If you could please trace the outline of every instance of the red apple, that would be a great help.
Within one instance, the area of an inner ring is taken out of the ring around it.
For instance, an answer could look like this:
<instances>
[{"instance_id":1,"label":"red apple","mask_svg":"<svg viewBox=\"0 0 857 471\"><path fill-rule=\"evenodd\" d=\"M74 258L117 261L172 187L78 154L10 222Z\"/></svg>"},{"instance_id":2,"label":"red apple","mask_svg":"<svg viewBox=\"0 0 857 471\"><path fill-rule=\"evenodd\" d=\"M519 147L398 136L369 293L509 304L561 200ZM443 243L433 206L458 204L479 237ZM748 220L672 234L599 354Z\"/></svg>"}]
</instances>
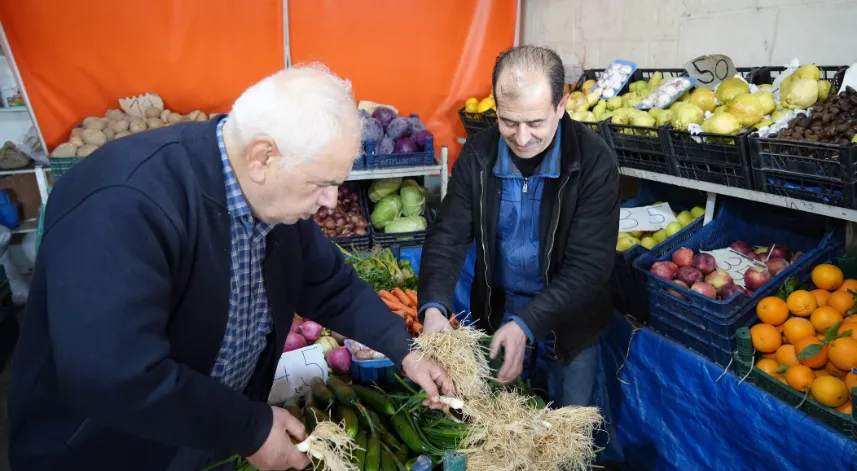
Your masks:
<instances>
[{"instance_id":1,"label":"red apple","mask_svg":"<svg viewBox=\"0 0 857 471\"><path fill-rule=\"evenodd\" d=\"M746 257L752 259L752 260L761 261L759 255L754 252L751 252L744 254Z\"/></svg>"},{"instance_id":2,"label":"red apple","mask_svg":"<svg viewBox=\"0 0 857 471\"><path fill-rule=\"evenodd\" d=\"M788 261L782 258L771 258L765 262L768 269L772 276L777 276L781 272L786 269L789 265Z\"/></svg>"},{"instance_id":3,"label":"red apple","mask_svg":"<svg viewBox=\"0 0 857 471\"><path fill-rule=\"evenodd\" d=\"M714 288L707 283L703 282L696 282L691 286L691 290L695 291L707 297L714 299L716 298L716 292Z\"/></svg>"},{"instance_id":4,"label":"red apple","mask_svg":"<svg viewBox=\"0 0 857 471\"><path fill-rule=\"evenodd\" d=\"M718 269L713 272L705 276L705 282L711 285L717 292L721 292L724 288L734 283L732 278L725 270Z\"/></svg>"},{"instance_id":5,"label":"red apple","mask_svg":"<svg viewBox=\"0 0 857 471\"><path fill-rule=\"evenodd\" d=\"M671 290L667 289L666 292L680 299L686 299L685 296L673 290ZM688 289L688 285L683 282L679 280L672 280L672 284L673 283L685 289Z\"/></svg>"},{"instance_id":6,"label":"red apple","mask_svg":"<svg viewBox=\"0 0 857 471\"><path fill-rule=\"evenodd\" d=\"M757 290L770 280L772 276L766 267L755 267L755 266L747 269L744 274L745 287L748 291L753 291Z\"/></svg>"},{"instance_id":7,"label":"red apple","mask_svg":"<svg viewBox=\"0 0 857 471\"><path fill-rule=\"evenodd\" d=\"M745 254L752 252L752 250L749 245L745 242L740 240L733 242L729 247L739 252Z\"/></svg>"},{"instance_id":8,"label":"red apple","mask_svg":"<svg viewBox=\"0 0 857 471\"><path fill-rule=\"evenodd\" d=\"M733 296L733 295L738 293L747 295L747 293L745 289L739 285L735 284L732 284L723 289L721 293L720 292L721 299L726 300Z\"/></svg>"},{"instance_id":9,"label":"red apple","mask_svg":"<svg viewBox=\"0 0 857 471\"><path fill-rule=\"evenodd\" d=\"M698 270L694 268L686 266L680 266L677 272L676 278L681 281L688 286L691 286L698 281L702 281L704 277L702 273Z\"/></svg>"},{"instance_id":10,"label":"red apple","mask_svg":"<svg viewBox=\"0 0 857 471\"><path fill-rule=\"evenodd\" d=\"M694 255L692 250L690 248L682 247L673 252L672 257L672 261L679 267L692 267Z\"/></svg>"},{"instance_id":11,"label":"red apple","mask_svg":"<svg viewBox=\"0 0 857 471\"><path fill-rule=\"evenodd\" d=\"M769 259L773 259L776 258L789 259L791 253L790 249L787 245L783 244L775 244L771 247Z\"/></svg>"},{"instance_id":12,"label":"red apple","mask_svg":"<svg viewBox=\"0 0 857 471\"><path fill-rule=\"evenodd\" d=\"M668 280L672 280L675 276L678 269L677 265L672 262L668 261L660 261L654 263L650 269L650 272L661 278Z\"/></svg>"},{"instance_id":13,"label":"red apple","mask_svg":"<svg viewBox=\"0 0 857 471\"><path fill-rule=\"evenodd\" d=\"M693 267L700 271L702 274L706 275L712 272L716 269L716 261L712 255L703 253L698 254L694 255L693 262Z\"/></svg>"}]
</instances>

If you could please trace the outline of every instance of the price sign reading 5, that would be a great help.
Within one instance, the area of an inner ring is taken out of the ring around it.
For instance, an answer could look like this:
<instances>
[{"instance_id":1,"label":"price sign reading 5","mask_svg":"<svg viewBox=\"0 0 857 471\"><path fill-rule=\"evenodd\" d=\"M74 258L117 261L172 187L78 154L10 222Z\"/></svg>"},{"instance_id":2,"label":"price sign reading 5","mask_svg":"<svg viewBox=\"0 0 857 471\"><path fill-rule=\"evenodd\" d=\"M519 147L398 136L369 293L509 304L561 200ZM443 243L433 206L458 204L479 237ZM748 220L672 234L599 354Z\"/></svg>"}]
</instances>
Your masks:
<instances>
[{"instance_id":1,"label":"price sign reading 5","mask_svg":"<svg viewBox=\"0 0 857 471\"><path fill-rule=\"evenodd\" d=\"M632 208L620 208L619 232L624 232L645 231L643 232L656 231L665 228L672 222L676 222L676 219L668 203L661 203L661 204Z\"/></svg>"},{"instance_id":2,"label":"price sign reading 5","mask_svg":"<svg viewBox=\"0 0 857 471\"><path fill-rule=\"evenodd\" d=\"M321 345L313 345L296 350L283 353L278 363L269 399L269 404L280 404L295 396L303 396L310 393L310 383L313 378L320 377L323 381L327 381L328 372Z\"/></svg>"}]
</instances>

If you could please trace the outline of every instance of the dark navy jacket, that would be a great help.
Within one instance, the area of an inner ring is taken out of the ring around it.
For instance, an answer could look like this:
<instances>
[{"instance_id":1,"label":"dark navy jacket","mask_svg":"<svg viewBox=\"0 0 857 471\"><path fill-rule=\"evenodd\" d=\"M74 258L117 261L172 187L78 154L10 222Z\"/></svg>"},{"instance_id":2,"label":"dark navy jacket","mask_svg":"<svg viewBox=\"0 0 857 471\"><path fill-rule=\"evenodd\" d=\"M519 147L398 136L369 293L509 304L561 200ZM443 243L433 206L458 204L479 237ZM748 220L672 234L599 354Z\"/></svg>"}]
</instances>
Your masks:
<instances>
[{"instance_id":1,"label":"dark navy jacket","mask_svg":"<svg viewBox=\"0 0 857 471\"><path fill-rule=\"evenodd\" d=\"M262 445L270 430L272 415L266 401L276 365L295 312L383 352L399 363L409 347L405 325L344 262L339 250L321 234L313 220L278 226L268 235L264 275L275 327L248 387L241 395L209 377L226 326L230 285L230 236L222 170L213 121L206 123L189 123L133 135L108 143L62 176L51 193L46 211L45 226L15 360L9 399L10 455L12 471L74 469L164 470L181 451L210 450L219 455L252 454Z\"/></svg>"}]
</instances>

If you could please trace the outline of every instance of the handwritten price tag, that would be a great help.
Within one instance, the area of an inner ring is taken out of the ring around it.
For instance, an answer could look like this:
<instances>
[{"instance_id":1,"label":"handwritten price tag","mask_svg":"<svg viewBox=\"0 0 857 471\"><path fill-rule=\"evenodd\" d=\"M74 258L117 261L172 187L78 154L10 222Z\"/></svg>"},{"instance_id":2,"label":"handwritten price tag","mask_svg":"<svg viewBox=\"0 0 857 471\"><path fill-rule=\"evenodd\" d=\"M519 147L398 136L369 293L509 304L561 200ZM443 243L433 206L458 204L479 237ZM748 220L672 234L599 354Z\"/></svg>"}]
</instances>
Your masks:
<instances>
[{"instance_id":1,"label":"handwritten price tag","mask_svg":"<svg viewBox=\"0 0 857 471\"><path fill-rule=\"evenodd\" d=\"M321 345L312 345L303 348L283 353L276 368L274 379L268 402L272 404L280 404L288 401L293 398L310 394L310 383L313 378L320 377L326 382L328 377L328 369Z\"/></svg>"},{"instance_id":2,"label":"handwritten price tag","mask_svg":"<svg viewBox=\"0 0 857 471\"><path fill-rule=\"evenodd\" d=\"M715 259L717 268L724 270L731 276L735 284L745 288L744 274L748 268L755 266L766 268L766 264L756 261L745 256L741 253L730 248L724 248L711 251L699 251L712 255Z\"/></svg>"},{"instance_id":3,"label":"handwritten price tag","mask_svg":"<svg viewBox=\"0 0 857 471\"><path fill-rule=\"evenodd\" d=\"M656 231L665 228L672 222L676 222L676 219L668 203L662 203L660 204L634 208L620 208L619 232L644 231Z\"/></svg>"},{"instance_id":4,"label":"handwritten price tag","mask_svg":"<svg viewBox=\"0 0 857 471\"><path fill-rule=\"evenodd\" d=\"M727 56L720 54L701 56L686 63L684 67L689 76L696 78L697 84L709 88L713 88L724 80L733 77L737 74L737 70L732 60Z\"/></svg>"}]
</instances>

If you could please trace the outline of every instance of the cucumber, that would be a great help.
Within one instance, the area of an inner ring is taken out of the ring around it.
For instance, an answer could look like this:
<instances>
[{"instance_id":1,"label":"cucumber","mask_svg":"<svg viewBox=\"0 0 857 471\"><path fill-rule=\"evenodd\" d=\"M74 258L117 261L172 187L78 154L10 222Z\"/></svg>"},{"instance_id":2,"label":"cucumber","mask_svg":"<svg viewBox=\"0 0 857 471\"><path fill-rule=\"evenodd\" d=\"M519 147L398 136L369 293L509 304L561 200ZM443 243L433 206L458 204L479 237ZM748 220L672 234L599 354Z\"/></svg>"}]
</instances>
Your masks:
<instances>
[{"instance_id":1,"label":"cucumber","mask_svg":"<svg viewBox=\"0 0 857 471\"><path fill-rule=\"evenodd\" d=\"M422 440L408 418L405 412L393 415L391 423L396 433L411 450L418 454L432 455L432 449Z\"/></svg>"},{"instance_id":2,"label":"cucumber","mask_svg":"<svg viewBox=\"0 0 857 471\"><path fill-rule=\"evenodd\" d=\"M300 408L294 405L290 405L285 407L286 410L293 416L302 422L303 416L302 412Z\"/></svg>"},{"instance_id":3,"label":"cucumber","mask_svg":"<svg viewBox=\"0 0 857 471\"><path fill-rule=\"evenodd\" d=\"M398 471L392 459L392 455L385 450L382 450L381 453L380 467L380 471Z\"/></svg>"},{"instance_id":4,"label":"cucumber","mask_svg":"<svg viewBox=\"0 0 857 471\"><path fill-rule=\"evenodd\" d=\"M382 441L381 443L382 453L389 455L390 458L394 466L394 471L408 471L404 464L407 460L407 450L403 453L396 453ZM383 464L383 454L382 457L382 471L384 467Z\"/></svg>"},{"instance_id":5,"label":"cucumber","mask_svg":"<svg viewBox=\"0 0 857 471\"><path fill-rule=\"evenodd\" d=\"M327 410L331 407L334 401L334 393L326 386L321 378L316 377L312 379L310 384L314 400L315 399L317 407Z\"/></svg>"},{"instance_id":6,"label":"cucumber","mask_svg":"<svg viewBox=\"0 0 857 471\"><path fill-rule=\"evenodd\" d=\"M377 437L369 436L367 440L366 463L365 461L364 471L380 471L380 442Z\"/></svg>"},{"instance_id":7,"label":"cucumber","mask_svg":"<svg viewBox=\"0 0 857 471\"><path fill-rule=\"evenodd\" d=\"M358 421L357 416L353 410L347 406L340 404L334 407L334 416L337 423L344 423L345 430L351 438L355 438L357 436L358 428Z\"/></svg>"},{"instance_id":8,"label":"cucumber","mask_svg":"<svg viewBox=\"0 0 857 471\"><path fill-rule=\"evenodd\" d=\"M378 427L378 431L379 437L382 443L391 448L394 453L399 453L404 450L407 454L407 448L391 433L387 429L387 428L382 425Z\"/></svg>"},{"instance_id":9,"label":"cucumber","mask_svg":"<svg viewBox=\"0 0 857 471\"><path fill-rule=\"evenodd\" d=\"M396 408L390 399L381 393L370 388L354 384L351 387L362 403L366 404L369 408L381 415L389 417L396 413Z\"/></svg>"},{"instance_id":10,"label":"cucumber","mask_svg":"<svg viewBox=\"0 0 857 471\"><path fill-rule=\"evenodd\" d=\"M363 471L365 464L366 457L367 439L367 435L362 431L357 434L356 444L359 449L356 449L353 457L355 465L359 471Z\"/></svg>"},{"instance_id":11,"label":"cucumber","mask_svg":"<svg viewBox=\"0 0 857 471\"><path fill-rule=\"evenodd\" d=\"M328 379L327 385L333 392L336 398L339 402L348 406L354 406L359 402L359 398L352 388L339 378L331 375Z\"/></svg>"},{"instance_id":12,"label":"cucumber","mask_svg":"<svg viewBox=\"0 0 857 471\"><path fill-rule=\"evenodd\" d=\"M308 435L312 433L316 427L319 422L329 419L327 415L313 406L307 406L304 411L304 419L305 423L306 431Z\"/></svg>"}]
</instances>

